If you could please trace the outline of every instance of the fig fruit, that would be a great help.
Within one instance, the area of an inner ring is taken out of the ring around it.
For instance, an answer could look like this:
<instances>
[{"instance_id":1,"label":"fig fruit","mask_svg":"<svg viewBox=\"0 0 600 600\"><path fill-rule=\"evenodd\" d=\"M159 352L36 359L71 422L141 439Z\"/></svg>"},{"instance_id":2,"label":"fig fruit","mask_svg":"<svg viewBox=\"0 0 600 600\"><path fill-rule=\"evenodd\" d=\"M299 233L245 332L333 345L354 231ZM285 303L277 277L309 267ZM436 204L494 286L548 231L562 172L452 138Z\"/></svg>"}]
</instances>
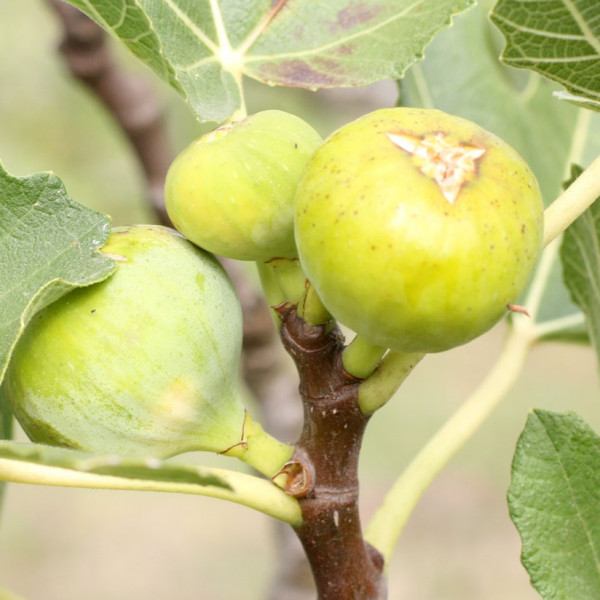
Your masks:
<instances>
[{"instance_id":1,"label":"fig fruit","mask_svg":"<svg viewBox=\"0 0 600 600\"><path fill-rule=\"evenodd\" d=\"M325 305L336 318L373 344L403 352L439 352L465 343L492 327L522 292L542 248L543 206L538 184L527 164L509 145L470 121L435 110L407 108L380 109L340 128L315 152L296 191L295 235L301 264Z\"/></svg>"},{"instance_id":2,"label":"fig fruit","mask_svg":"<svg viewBox=\"0 0 600 600\"><path fill-rule=\"evenodd\" d=\"M219 128L202 136L185 149L173 162L168 173L165 186L165 201L168 214L176 229L195 244L215 254L239 260L266 261L276 257L293 258L297 257L293 231L293 200L297 184L307 161L322 141L318 133L304 121L294 115L276 110L267 110Z\"/></svg>"},{"instance_id":3,"label":"fig fruit","mask_svg":"<svg viewBox=\"0 0 600 600\"><path fill-rule=\"evenodd\" d=\"M224 451L241 441L245 412L238 395L237 381L242 331L240 305L229 278L214 257L194 246L173 230L158 226L134 226L114 229L102 251L119 261L116 272L102 283L73 291L35 315L18 343L5 380L7 397L20 424L33 441L103 454L166 457L190 450Z\"/></svg>"}]
</instances>

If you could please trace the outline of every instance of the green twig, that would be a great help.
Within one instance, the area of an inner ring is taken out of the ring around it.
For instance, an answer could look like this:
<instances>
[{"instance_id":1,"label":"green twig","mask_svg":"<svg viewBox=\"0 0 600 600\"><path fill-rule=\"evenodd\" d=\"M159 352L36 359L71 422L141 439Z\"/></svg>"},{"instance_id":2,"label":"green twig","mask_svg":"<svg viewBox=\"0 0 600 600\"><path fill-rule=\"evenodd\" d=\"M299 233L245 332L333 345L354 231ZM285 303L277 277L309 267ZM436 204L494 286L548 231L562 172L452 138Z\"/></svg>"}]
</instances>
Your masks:
<instances>
[{"instance_id":1,"label":"green twig","mask_svg":"<svg viewBox=\"0 0 600 600\"><path fill-rule=\"evenodd\" d=\"M472 435L476 432L511 387L520 373L529 349L534 339L527 333L531 330L529 324L527 328L517 327L510 330L503 350L493 369L475 392L443 426L419 453L398 479L387 495L382 505L372 519L365 533L365 539L383 554L387 566L397 541L409 517L420 498L439 472Z\"/></svg>"},{"instance_id":2,"label":"green twig","mask_svg":"<svg viewBox=\"0 0 600 600\"><path fill-rule=\"evenodd\" d=\"M376 346L367 341L364 337L357 335L349 345L344 350L342 354L342 360L345 371L355 377L360 379L364 379L371 375L380 363L387 349L383 347Z\"/></svg>"},{"instance_id":3,"label":"green twig","mask_svg":"<svg viewBox=\"0 0 600 600\"><path fill-rule=\"evenodd\" d=\"M293 446L282 442L264 431L261 425L251 419L250 415L246 412L241 441L221 454L238 458L269 478L275 477L290 459L294 450Z\"/></svg>"},{"instance_id":4,"label":"green twig","mask_svg":"<svg viewBox=\"0 0 600 600\"><path fill-rule=\"evenodd\" d=\"M545 211L544 220L544 245L547 245L564 231L600 196L600 155Z\"/></svg>"},{"instance_id":5,"label":"green twig","mask_svg":"<svg viewBox=\"0 0 600 600\"><path fill-rule=\"evenodd\" d=\"M298 314L310 325L315 326L324 324L333 320L332 316L322 302L314 286L307 280L306 290L302 301L298 307Z\"/></svg>"},{"instance_id":6,"label":"green twig","mask_svg":"<svg viewBox=\"0 0 600 600\"><path fill-rule=\"evenodd\" d=\"M381 407L392 397L399 387L425 355L421 353L403 353L390 351L383 359L373 374L360 384L358 397L359 405L363 414L370 414Z\"/></svg>"}]
</instances>

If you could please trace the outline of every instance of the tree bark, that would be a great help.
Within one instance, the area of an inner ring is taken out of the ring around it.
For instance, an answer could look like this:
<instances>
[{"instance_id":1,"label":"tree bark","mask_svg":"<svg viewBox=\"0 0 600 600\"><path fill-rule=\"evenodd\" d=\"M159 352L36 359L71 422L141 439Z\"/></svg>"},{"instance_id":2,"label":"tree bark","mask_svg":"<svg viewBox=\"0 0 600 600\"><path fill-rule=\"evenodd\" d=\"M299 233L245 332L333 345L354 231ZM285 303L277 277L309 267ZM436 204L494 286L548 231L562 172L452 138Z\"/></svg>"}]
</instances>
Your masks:
<instances>
[{"instance_id":1,"label":"tree bark","mask_svg":"<svg viewBox=\"0 0 600 600\"><path fill-rule=\"evenodd\" d=\"M307 324L297 315L296 307L286 304L277 308L282 320L281 336L284 346L295 361L300 377L300 392L304 409L304 426L293 457L284 470L288 473L287 491L298 498L301 505L304 521L297 533L309 560L317 588L319 600L386 600L387 588L383 573L383 557L364 541L361 528L358 503L359 497L358 462L364 431L369 418L361 412L358 403L358 386L361 381L346 373L342 364L343 337L337 326L327 324L315 327Z\"/></svg>"}]
</instances>

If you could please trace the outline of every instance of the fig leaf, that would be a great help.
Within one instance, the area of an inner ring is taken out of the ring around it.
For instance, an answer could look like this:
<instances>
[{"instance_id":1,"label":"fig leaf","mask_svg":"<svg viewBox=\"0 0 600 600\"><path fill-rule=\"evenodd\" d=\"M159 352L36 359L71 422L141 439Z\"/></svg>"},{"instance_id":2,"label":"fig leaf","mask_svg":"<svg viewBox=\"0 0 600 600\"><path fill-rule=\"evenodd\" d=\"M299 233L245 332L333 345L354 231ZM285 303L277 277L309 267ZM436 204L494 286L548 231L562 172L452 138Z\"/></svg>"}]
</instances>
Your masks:
<instances>
[{"instance_id":1,"label":"fig leaf","mask_svg":"<svg viewBox=\"0 0 600 600\"><path fill-rule=\"evenodd\" d=\"M600 586L600 566L597 559L600 549L600 528L597 516L600 509L600 439L587 423L575 414L560 414L536 409L530 415L518 442L512 466L512 478L508 493L510 515L521 536L523 546L522 561L530 576L533 586L545 600L561 600L595 597Z\"/></svg>"},{"instance_id":2,"label":"fig leaf","mask_svg":"<svg viewBox=\"0 0 600 600\"><path fill-rule=\"evenodd\" d=\"M600 267L598 252L598 246L600 242L600 203L597 201L579 217L565 232L561 248L561 259L563 267L564 278L572 299L581 309L585 315L587 328L591 341L600 360ZM583 171L578 167L573 167L573 180Z\"/></svg>"},{"instance_id":3,"label":"fig leaf","mask_svg":"<svg viewBox=\"0 0 600 600\"><path fill-rule=\"evenodd\" d=\"M576 102L596 111L600 111L600 26L597 0L582 0L554 2L551 11L545 3L516 0L499 0L491 14L491 20L500 30L506 39L506 47L501 58L505 64L515 67L531 69L564 86L569 94L559 93L557 97Z\"/></svg>"},{"instance_id":4,"label":"fig leaf","mask_svg":"<svg viewBox=\"0 0 600 600\"><path fill-rule=\"evenodd\" d=\"M436 33L449 25L452 17L472 5L473 0L397 0L393 2L369 0L358 3L350 0L332 0L319 4L317 17L314 3L306 0L202 0L194 3L184 0L144 0L134 3L123 0L69 0L117 38L135 55L184 96L201 120L223 122L242 105L240 86L242 75L270 84L314 89L365 85L383 79L401 77L409 65L422 58L424 49Z\"/></svg>"},{"instance_id":5,"label":"fig leaf","mask_svg":"<svg viewBox=\"0 0 600 600\"><path fill-rule=\"evenodd\" d=\"M2 381L13 349L28 322L35 313L75 288L102 281L114 271L115 264L113 260L97 251L106 242L110 229L110 220L106 215L86 208L70 199L60 179L51 173L40 173L25 177L12 177L0 166L0 305L0 381Z\"/></svg>"}]
</instances>

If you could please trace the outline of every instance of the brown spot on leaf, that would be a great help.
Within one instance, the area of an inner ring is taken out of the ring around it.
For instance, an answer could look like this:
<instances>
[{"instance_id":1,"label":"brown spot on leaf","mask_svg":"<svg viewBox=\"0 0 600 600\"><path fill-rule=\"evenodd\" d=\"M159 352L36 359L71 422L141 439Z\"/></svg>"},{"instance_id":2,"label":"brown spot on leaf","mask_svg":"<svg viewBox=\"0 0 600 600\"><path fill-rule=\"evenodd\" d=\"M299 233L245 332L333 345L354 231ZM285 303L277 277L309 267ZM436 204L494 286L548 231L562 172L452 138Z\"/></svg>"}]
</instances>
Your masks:
<instances>
[{"instance_id":1,"label":"brown spot on leaf","mask_svg":"<svg viewBox=\"0 0 600 600\"><path fill-rule=\"evenodd\" d=\"M348 56L353 54L355 50L355 44L344 44L335 49L334 53L337 55L342 56Z\"/></svg>"},{"instance_id":2,"label":"brown spot on leaf","mask_svg":"<svg viewBox=\"0 0 600 600\"><path fill-rule=\"evenodd\" d=\"M290 60L277 63L266 63L262 65L258 72L260 79L268 83L277 84L284 84L293 87L302 87L312 89L323 87L333 87L347 85L345 77L328 72L324 72L317 70L309 63L299 60ZM327 61L331 67L336 64L335 61Z\"/></svg>"},{"instance_id":3,"label":"brown spot on leaf","mask_svg":"<svg viewBox=\"0 0 600 600\"><path fill-rule=\"evenodd\" d=\"M337 18L337 22L342 29L347 30L359 25L364 24L372 20L381 12L382 8L377 6L373 6L365 3L359 3L361 4L352 5L338 12Z\"/></svg>"}]
</instances>

